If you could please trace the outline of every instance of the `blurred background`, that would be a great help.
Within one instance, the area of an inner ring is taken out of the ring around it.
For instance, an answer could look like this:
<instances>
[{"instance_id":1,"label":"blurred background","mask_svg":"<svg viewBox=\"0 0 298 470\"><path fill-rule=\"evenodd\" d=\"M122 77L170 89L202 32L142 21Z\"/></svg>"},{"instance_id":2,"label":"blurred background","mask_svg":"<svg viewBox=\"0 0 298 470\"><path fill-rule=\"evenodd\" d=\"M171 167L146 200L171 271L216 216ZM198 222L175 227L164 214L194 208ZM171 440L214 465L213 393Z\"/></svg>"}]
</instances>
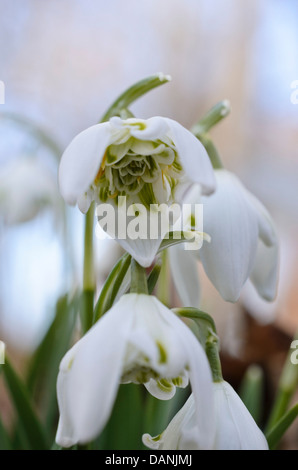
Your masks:
<instances>
[{"instance_id":1,"label":"blurred background","mask_svg":"<svg viewBox=\"0 0 298 470\"><path fill-rule=\"evenodd\" d=\"M0 104L0 338L20 354L30 354L39 343L51 320L57 296L81 280L83 220L77 209L65 209L57 188L57 168L61 152L78 132L96 123L109 105L123 90L138 80L159 71L172 75L172 81L139 100L131 109L137 116L145 118L155 115L167 116L190 128L217 101L229 99L232 113L211 132L226 167L236 173L250 190L265 204L275 220L281 243L280 284L276 301L272 305L261 301L248 284L239 303L235 305L224 303L202 273L204 308L216 317L221 337L227 377L236 383L248 363L256 362L277 373L298 325L298 243L298 104L294 105L292 83L298 79L298 3L294 0L251 0L247 2L236 0L132 0L122 1L86 0L16 1L1 0L0 33L0 79L5 85L5 104ZM101 283L119 254L113 241L105 240L98 247L98 276Z\"/></svg>"}]
</instances>

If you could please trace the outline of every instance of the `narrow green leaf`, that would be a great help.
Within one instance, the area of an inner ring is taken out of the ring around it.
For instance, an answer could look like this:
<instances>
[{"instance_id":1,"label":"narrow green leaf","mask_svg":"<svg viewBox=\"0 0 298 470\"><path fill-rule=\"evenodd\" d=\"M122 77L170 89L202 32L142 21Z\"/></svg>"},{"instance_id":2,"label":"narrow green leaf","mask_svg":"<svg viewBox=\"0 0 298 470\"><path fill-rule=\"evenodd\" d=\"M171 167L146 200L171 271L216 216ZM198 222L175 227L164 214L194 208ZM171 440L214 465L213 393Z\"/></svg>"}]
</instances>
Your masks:
<instances>
[{"instance_id":1,"label":"narrow green leaf","mask_svg":"<svg viewBox=\"0 0 298 470\"><path fill-rule=\"evenodd\" d=\"M264 391L264 377L263 370L257 365L251 365L247 370L242 381L239 394L243 402L254 419L259 426L260 424L262 408L262 404Z\"/></svg>"},{"instance_id":2,"label":"narrow green leaf","mask_svg":"<svg viewBox=\"0 0 298 470\"><path fill-rule=\"evenodd\" d=\"M117 396L110 419L101 435L93 444L93 448L104 450L137 450L142 449L142 424L144 413L144 404L143 395L145 391L141 385L131 384L126 384L124 385L120 385Z\"/></svg>"},{"instance_id":3,"label":"narrow green leaf","mask_svg":"<svg viewBox=\"0 0 298 470\"><path fill-rule=\"evenodd\" d=\"M1 418L0 420L0 450L12 450L12 444L9 437L7 432L3 424Z\"/></svg>"},{"instance_id":4,"label":"narrow green leaf","mask_svg":"<svg viewBox=\"0 0 298 470\"><path fill-rule=\"evenodd\" d=\"M297 389L298 383L298 369L297 364L292 362L292 355L293 351L290 348L285 362L283 368L280 378L277 391L275 400L266 426L266 432L269 432L286 412L289 406L290 401L294 394ZM296 340L298 337L298 332L296 335Z\"/></svg>"},{"instance_id":5,"label":"narrow green leaf","mask_svg":"<svg viewBox=\"0 0 298 470\"><path fill-rule=\"evenodd\" d=\"M71 345L71 341L78 313L78 306L79 302L77 294L70 302L66 295L60 298L57 303L55 316L49 329L42 342L36 352L31 363L27 379L28 388L40 407L42 413L42 417L45 421L47 430L49 434L49 438L53 439L54 426L57 413L56 388L56 382L60 361Z\"/></svg>"},{"instance_id":6,"label":"narrow green leaf","mask_svg":"<svg viewBox=\"0 0 298 470\"><path fill-rule=\"evenodd\" d=\"M107 311L111 308L123 281L126 273L130 265L131 256L127 253L120 258L120 259L115 265L107 279L101 291L96 305L94 311L94 323Z\"/></svg>"},{"instance_id":7,"label":"narrow green leaf","mask_svg":"<svg viewBox=\"0 0 298 470\"><path fill-rule=\"evenodd\" d=\"M159 259L154 266L151 271L147 279L148 288L148 292L150 296L151 295L154 289L159 277L161 270L162 265L162 261L163 260Z\"/></svg>"},{"instance_id":8,"label":"narrow green leaf","mask_svg":"<svg viewBox=\"0 0 298 470\"><path fill-rule=\"evenodd\" d=\"M281 439L298 415L298 402L294 407L287 412L275 425L266 435L266 436L270 450L276 448Z\"/></svg>"},{"instance_id":9,"label":"narrow green leaf","mask_svg":"<svg viewBox=\"0 0 298 470\"><path fill-rule=\"evenodd\" d=\"M5 366L2 366L5 379L15 408L19 419L18 423L23 429L28 441L29 449L36 450L44 450L48 448L48 445L45 432L35 412L28 390L23 382L16 373L8 360L6 360Z\"/></svg>"}]
</instances>

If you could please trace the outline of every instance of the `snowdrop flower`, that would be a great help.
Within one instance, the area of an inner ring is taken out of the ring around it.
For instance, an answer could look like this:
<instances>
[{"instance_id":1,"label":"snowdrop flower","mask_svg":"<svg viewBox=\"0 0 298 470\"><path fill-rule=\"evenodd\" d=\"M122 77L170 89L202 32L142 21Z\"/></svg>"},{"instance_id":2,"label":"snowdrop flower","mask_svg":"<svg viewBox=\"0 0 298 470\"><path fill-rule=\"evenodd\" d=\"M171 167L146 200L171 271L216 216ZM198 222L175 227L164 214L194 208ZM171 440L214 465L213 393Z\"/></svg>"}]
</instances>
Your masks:
<instances>
[{"instance_id":1,"label":"snowdrop flower","mask_svg":"<svg viewBox=\"0 0 298 470\"><path fill-rule=\"evenodd\" d=\"M276 233L272 219L263 205L245 188L237 177L228 171L221 169L215 171L217 186L217 190L213 195L200 197L198 188L192 189L189 198L193 201L204 203L204 231L210 235L211 242L203 245L199 253L205 272L224 300L234 302L238 300L244 284L249 277L261 297L269 301L274 300L277 288L279 259L279 247ZM178 263L179 249L172 248L172 269L183 269L186 273L186 267ZM189 262L196 263L194 258ZM187 276L183 276L187 284Z\"/></svg>"},{"instance_id":2,"label":"snowdrop flower","mask_svg":"<svg viewBox=\"0 0 298 470\"><path fill-rule=\"evenodd\" d=\"M85 443L95 438L104 427L110 415L117 392L119 383L134 383L143 384L151 394L160 399L169 399L175 394L176 386L185 387L189 379L195 396L193 408L194 414L201 422L199 434L202 442L206 448L210 447L214 435L212 383L210 368L204 350L188 327L170 310L163 305L157 298L143 294L130 293L123 296L119 300L62 359L58 376L57 388L60 417L56 438L57 443L64 447L68 447L77 443Z\"/></svg>"},{"instance_id":3,"label":"snowdrop flower","mask_svg":"<svg viewBox=\"0 0 298 470\"><path fill-rule=\"evenodd\" d=\"M0 212L5 222L10 225L25 222L34 218L45 206L58 206L59 194L55 175L51 173L47 167L38 158L22 157L14 160L0 167Z\"/></svg>"},{"instance_id":4,"label":"snowdrop flower","mask_svg":"<svg viewBox=\"0 0 298 470\"><path fill-rule=\"evenodd\" d=\"M215 412L215 422L216 432L212 445L212 449L217 450L268 450L268 445L266 439L240 398L231 386L226 381L213 383L214 390ZM172 420L164 432L160 435L153 438L148 434L143 434L143 443L150 448L156 450L195 450L204 449L204 445L201 440L200 435L201 433L199 428L200 424L196 419L194 406L195 398L194 394L192 393L185 404Z\"/></svg>"},{"instance_id":5,"label":"snowdrop flower","mask_svg":"<svg viewBox=\"0 0 298 470\"><path fill-rule=\"evenodd\" d=\"M199 184L203 194L211 194L215 188L215 181L213 169L204 147L194 135L175 121L164 117L153 117L147 120L132 118L124 120L114 116L110 121L95 125L85 130L75 137L63 154L59 170L59 183L61 193L66 202L73 205L77 204L82 212L87 212L92 201L111 204L117 211L119 198L125 196L127 205L135 203L141 204L148 210L152 204L170 204L181 199L194 182ZM150 266L162 240L119 240L119 243L143 266Z\"/></svg>"}]
</instances>

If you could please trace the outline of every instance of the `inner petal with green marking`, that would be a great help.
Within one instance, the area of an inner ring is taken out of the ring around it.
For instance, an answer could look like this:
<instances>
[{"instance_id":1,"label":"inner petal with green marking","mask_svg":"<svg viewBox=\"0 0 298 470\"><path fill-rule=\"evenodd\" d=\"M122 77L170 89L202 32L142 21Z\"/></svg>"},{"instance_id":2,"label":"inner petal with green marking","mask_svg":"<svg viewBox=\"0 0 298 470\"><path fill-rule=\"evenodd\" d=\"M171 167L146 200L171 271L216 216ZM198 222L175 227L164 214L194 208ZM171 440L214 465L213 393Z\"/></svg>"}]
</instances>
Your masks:
<instances>
[{"instance_id":1,"label":"inner petal with green marking","mask_svg":"<svg viewBox=\"0 0 298 470\"><path fill-rule=\"evenodd\" d=\"M182 172L182 167L180 163L176 149L172 141L167 136L162 140L151 141L139 140L127 134L119 139L120 143L110 145L107 149L92 187L100 202L106 202L110 199L115 199L116 204L119 196L129 196L138 195L141 202L148 207L152 204L165 202L174 197L174 191Z\"/></svg>"}]
</instances>

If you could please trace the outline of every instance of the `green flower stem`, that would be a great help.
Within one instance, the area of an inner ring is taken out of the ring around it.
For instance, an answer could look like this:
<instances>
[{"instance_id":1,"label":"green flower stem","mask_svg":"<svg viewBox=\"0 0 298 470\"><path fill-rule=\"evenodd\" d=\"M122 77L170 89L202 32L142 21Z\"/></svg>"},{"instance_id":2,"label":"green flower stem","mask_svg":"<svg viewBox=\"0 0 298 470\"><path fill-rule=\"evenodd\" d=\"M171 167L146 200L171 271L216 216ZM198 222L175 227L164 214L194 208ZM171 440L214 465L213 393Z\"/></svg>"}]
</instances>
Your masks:
<instances>
[{"instance_id":1,"label":"green flower stem","mask_svg":"<svg viewBox=\"0 0 298 470\"><path fill-rule=\"evenodd\" d=\"M291 362L291 357L294 350L290 350L283 369L280 380L275 401L269 417L268 423L266 427L266 431L269 432L283 416L286 412L289 406L290 401L294 393L297 389L298 385L298 365ZM297 333L295 339L298 339L298 335Z\"/></svg>"},{"instance_id":2,"label":"green flower stem","mask_svg":"<svg viewBox=\"0 0 298 470\"><path fill-rule=\"evenodd\" d=\"M222 382L223 380L222 371L219 353L219 343L218 336L214 332L210 331L206 341L205 348L206 353L210 366L212 374L213 382Z\"/></svg>"},{"instance_id":3,"label":"green flower stem","mask_svg":"<svg viewBox=\"0 0 298 470\"><path fill-rule=\"evenodd\" d=\"M170 281L169 272L168 257L167 250L163 250L161 254L161 270L157 286L157 296L161 302L165 305L169 307L170 305Z\"/></svg>"},{"instance_id":4,"label":"green flower stem","mask_svg":"<svg viewBox=\"0 0 298 470\"><path fill-rule=\"evenodd\" d=\"M207 152L210 159L212 165L214 169L220 169L224 168L221 159L217 150L212 140L208 134L195 134L196 136L201 142L204 146Z\"/></svg>"},{"instance_id":5,"label":"green flower stem","mask_svg":"<svg viewBox=\"0 0 298 470\"><path fill-rule=\"evenodd\" d=\"M95 284L94 270L93 259L93 237L94 217L94 213L95 207L93 203L89 209L86 215L85 222L84 248L84 262L83 285L83 290L94 290Z\"/></svg>"},{"instance_id":6,"label":"green flower stem","mask_svg":"<svg viewBox=\"0 0 298 470\"><path fill-rule=\"evenodd\" d=\"M216 333L216 327L214 321L210 315L195 308L191 307L186 307L184 308L179 308L173 309L174 313L182 317L189 318L195 321L199 328L200 333L199 338L201 343L205 350L210 366L212 374L213 382L219 382L223 381L221 365L219 353L219 341L218 337Z\"/></svg>"},{"instance_id":7,"label":"green flower stem","mask_svg":"<svg viewBox=\"0 0 298 470\"><path fill-rule=\"evenodd\" d=\"M136 260L132 258L131 263L131 282L130 293L147 294L148 294L148 287L147 282L146 271Z\"/></svg>"},{"instance_id":8,"label":"green flower stem","mask_svg":"<svg viewBox=\"0 0 298 470\"><path fill-rule=\"evenodd\" d=\"M94 204L92 204L89 209L86 215L85 220L84 249L83 285L82 302L81 317L82 327L83 333L86 333L92 325L93 317L93 306L94 300L95 280L94 270L93 249L93 238L94 216Z\"/></svg>"},{"instance_id":9,"label":"green flower stem","mask_svg":"<svg viewBox=\"0 0 298 470\"><path fill-rule=\"evenodd\" d=\"M228 100L223 100L211 108L206 114L191 130L195 135L200 135L208 133L210 129L218 123L228 115L230 111L230 104Z\"/></svg>"},{"instance_id":10,"label":"green flower stem","mask_svg":"<svg viewBox=\"0 0 298 470\"><path fill-rule=\"evenodd\" d=\"M145 94L149 91L163 84L167 83L171 80L170 76L159 73L148 77L136 83L129 88L120 95L109 108L106 112L101 119L101 123L107 121L113 116L119 116L122 110L126 110L132 103Z\"/></svg>"},{"instance_id":11,"label":"green flower stem","mask_svg":"<svg viewBox=\"0 0 298 470\"><path fill-rule=\"evenodd\" d=\"M211 128L218 123L229 114L230 110L230 104L228 100L223 100L210 109L204 117L196 124L192 127L191 131L201 142L204 146L209 156L211 162L214 169L219 169L224 168L220 158L219 154L208 133Z\"/></svg>"}]
</instances>

